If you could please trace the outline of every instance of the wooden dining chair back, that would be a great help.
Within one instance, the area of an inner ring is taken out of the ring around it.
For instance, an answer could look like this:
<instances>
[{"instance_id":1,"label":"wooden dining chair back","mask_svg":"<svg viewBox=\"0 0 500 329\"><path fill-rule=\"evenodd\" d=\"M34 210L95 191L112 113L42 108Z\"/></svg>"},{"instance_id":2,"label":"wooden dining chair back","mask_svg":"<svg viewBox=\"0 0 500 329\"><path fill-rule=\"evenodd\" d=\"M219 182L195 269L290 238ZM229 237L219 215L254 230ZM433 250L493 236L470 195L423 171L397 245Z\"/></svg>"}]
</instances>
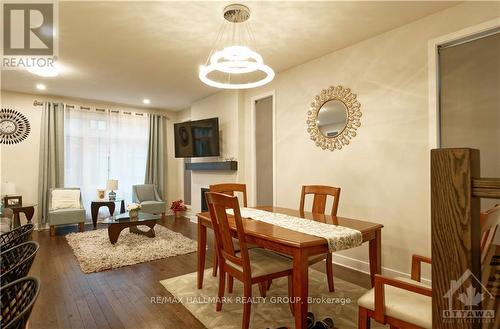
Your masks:
<instances>
[{"instance_id":1,"label":"wooden dining chair back","mask_svg":"<svg viewBox=\"0 0 500 329\"><path fill-rule=\"evenodd\" d=\"M283 256L263 248L247 248L246 238L237 197L215 192L207 192L205 194L215 236L220 271L219 276L218 298L216 305L216 311L221 311L224 298L226 274L229 276L228 281L231 293L233 277L243 282L243 308L242 329L249 329L252 294L252 284L258 284L262 297L265 297L266 286L269 280L281 277L288 277L289 298L293 296L293 283L292 274L293 264L291 260ZM239 243L239 252L234 247L231 225L236 226L236 238ZM233 215L229 218L227 212L228 208L233 211ZM292 298L290 298L289 305L292 311Z\"/></svg>"},{"instance_id":2,"label":"wooden dining chair back","mask_svg":"<svg viewBox=\"0 0 500 329\"><path fill-rule=\"evenodd\" d=\"M237 192L242 193L242 198L244 208L245 207L247 207L247 199L246 184L234 183L222 183L220 184L214 184L209 186L210 193L211 192L221 193L226 195L235 196L236 191Z\"/></svg>"},{"instance_id":3,"label":"wooden dining chair back","mask_svg":"<svg viewBox=\"0 0 500 329\"><path fill-rule=\"evenodd\" d=\"M330 196L334 198L331 213L332 217L337 215L337 213L341 188L337 187L326 186L320 185L303 185L302 188L300 204L300 211L304 212L305 203L305 199L306 195L313 194L313 201L311 213L317 213L324 214L326 209L327 201L327 197Z\"/></svg>"},{"instance_id":4,"label":"wooden dining chair back","mask_svg":"<svg viewBox=\"0 0 500 329\"><path fill-rule=\"evenodd\" d=\"M340 194L341 188L321 185L304 185L302 187L299 211L304 214L305 202L306 195L313 194L312 213L321 214L325 214L328 196L334 197L331 212L331 216L336 216L338 208ZM330 292L335 292L333 274L332 254L328 253L325 255L321 255L309 258L309 265L325 260L328 288Z\"/></svg>"},{"instance_id":5,"label":"wooden dining chair back","mask_svg":"<svg viewBox=\"0 0 500 329\"><path fill-rule=\"evenodd\" d=\"M247 198L246 185L238 183L222 183L220 184L214 184L209 186L209 191L212 192L220 193L232 196L235 196L236 193L242 193L242 202L244 207L247 207ZM214 277L217 275L218 267L218 263L217 256L218 255L214 254L213 261L213 269L212 274ZM216 249L215 240L214 242L214 250Z\"/></svg>"},{"instance_id":6,"label":"wooden dining chair back","mask_svg":"<svg viewBox=\"0 0 500 329\"><path fill-rule=\"evenodd\" d=\"M250 263L248 253L239 205L237 197L221 193L206 192L207 203L212 221L217 247L218 258L222 257L222 263L227 261L231 264L236 265L243 269L243 272L239 271L237 267L231 266L239 273L242 280L245 273L250 276ZM234 214L233 218L236 228L236 238L239 244L239 250L236 249L234 245L230 227L229 219L226 210L231 209ZM219 260L219 265L222 264Z\"/></svg>"}]
</instances>

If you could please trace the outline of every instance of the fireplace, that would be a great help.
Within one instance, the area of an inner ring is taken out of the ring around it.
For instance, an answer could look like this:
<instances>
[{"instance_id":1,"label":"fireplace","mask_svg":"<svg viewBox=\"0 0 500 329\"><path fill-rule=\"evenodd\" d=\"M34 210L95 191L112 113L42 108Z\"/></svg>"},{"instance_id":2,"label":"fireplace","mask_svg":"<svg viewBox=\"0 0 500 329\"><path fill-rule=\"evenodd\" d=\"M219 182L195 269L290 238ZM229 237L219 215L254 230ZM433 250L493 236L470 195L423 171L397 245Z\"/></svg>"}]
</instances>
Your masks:
<instances>
[{"instance_id":1,"label":"fireplace","mask_svg":"<svg viewBox=\"0 0 500 329\"><path fill-rule=\"evenodd\" d=\"M201 188L201 210L202 212L206 212L208 211L208 207L205 196L205 193L209 191L209 189L207 188Z\"/></svg>"}]
</instances>

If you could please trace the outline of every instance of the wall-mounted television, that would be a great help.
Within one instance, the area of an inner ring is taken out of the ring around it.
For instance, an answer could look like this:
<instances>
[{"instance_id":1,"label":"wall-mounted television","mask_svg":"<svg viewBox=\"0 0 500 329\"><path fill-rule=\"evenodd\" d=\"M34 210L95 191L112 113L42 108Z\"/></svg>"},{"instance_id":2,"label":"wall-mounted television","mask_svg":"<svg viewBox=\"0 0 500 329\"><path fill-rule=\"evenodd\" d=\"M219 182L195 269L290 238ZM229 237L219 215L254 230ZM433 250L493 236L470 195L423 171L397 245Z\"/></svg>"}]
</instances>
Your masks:
<instances>
[{"instance_id":1,"label":"wall-mounted television","mask_svg":"<svg viewBox=\"0 0 500 329\"><path fill-rule=\"evenodd\" d=\"M190 121L174 124L175 156L177 158L206 157L217 156L220 156L219 143L219 131L218 118L207 119L194 121Z\"/></svg>"}]
</instances>

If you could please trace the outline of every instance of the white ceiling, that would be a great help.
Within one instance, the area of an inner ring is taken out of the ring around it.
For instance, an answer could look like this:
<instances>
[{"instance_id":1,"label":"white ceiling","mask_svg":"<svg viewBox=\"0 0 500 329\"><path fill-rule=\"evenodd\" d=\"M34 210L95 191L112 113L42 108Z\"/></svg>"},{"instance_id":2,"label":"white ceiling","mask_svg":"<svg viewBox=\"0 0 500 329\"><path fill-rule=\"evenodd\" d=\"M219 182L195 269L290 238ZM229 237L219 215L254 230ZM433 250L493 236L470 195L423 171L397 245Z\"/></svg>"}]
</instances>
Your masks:
<instances>
[{"instance_id":1,"label":"white ceiling","mask_svg":"<svg viewBox=\"0 0 500 329\"><path fill-rule=\"evenodd\" d=\"M151 98L151 107L177 110L188 107L192 102L219 91L200 82L197 75L199 65L204 64L216 38L218 29L223 21L222 10L228 2L59 2L59 59L67 70L55 78L41 78L22 71L2 71L2 89L35 93L35 84L41 82L47 85L47 94L96 100L140 106L143 98ZM454 5L457 2L309 2L244 2L252 11L251 21L263 60L277 72L282 71Z\"/></svg>"}]
</instances>

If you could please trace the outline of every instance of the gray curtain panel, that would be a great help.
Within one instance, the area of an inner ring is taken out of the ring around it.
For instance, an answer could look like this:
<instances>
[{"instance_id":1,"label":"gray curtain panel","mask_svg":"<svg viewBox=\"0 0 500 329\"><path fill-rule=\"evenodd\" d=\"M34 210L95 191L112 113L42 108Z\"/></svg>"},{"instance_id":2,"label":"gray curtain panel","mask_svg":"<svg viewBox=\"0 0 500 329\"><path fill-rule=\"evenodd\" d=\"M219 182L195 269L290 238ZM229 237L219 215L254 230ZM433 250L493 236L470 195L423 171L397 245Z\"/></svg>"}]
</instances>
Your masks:
<instances>
[{"instance_id":1,"label":"gray curtain panel","mask_svg":"<svg viewBox=\"0 0 500 329\"><path fill-rule=\"evenodd\" d=\"M152 114L148 114L149 124L149 130L148 147L145 180L145 184L153 184L157 186L161 198L165 200L165 188L164 184L165 180L165 161L166 147L165 143L166 133L166 118L162 115Z\"/></svg>"},{"instance_id":2,"label":"gray curtain panel","mask_svg":"<svg viewBox=\"0 0 500 329\"><path fill-rule=\"evenodd\" d=\"M38 206L39 216L39 221L42 225L47 222L47 216L49 208L49 198L48 194L50 188L64 187L64 105L60 103L44 102L42 113L39 162Z\"/></svg>"}]
</instances>

